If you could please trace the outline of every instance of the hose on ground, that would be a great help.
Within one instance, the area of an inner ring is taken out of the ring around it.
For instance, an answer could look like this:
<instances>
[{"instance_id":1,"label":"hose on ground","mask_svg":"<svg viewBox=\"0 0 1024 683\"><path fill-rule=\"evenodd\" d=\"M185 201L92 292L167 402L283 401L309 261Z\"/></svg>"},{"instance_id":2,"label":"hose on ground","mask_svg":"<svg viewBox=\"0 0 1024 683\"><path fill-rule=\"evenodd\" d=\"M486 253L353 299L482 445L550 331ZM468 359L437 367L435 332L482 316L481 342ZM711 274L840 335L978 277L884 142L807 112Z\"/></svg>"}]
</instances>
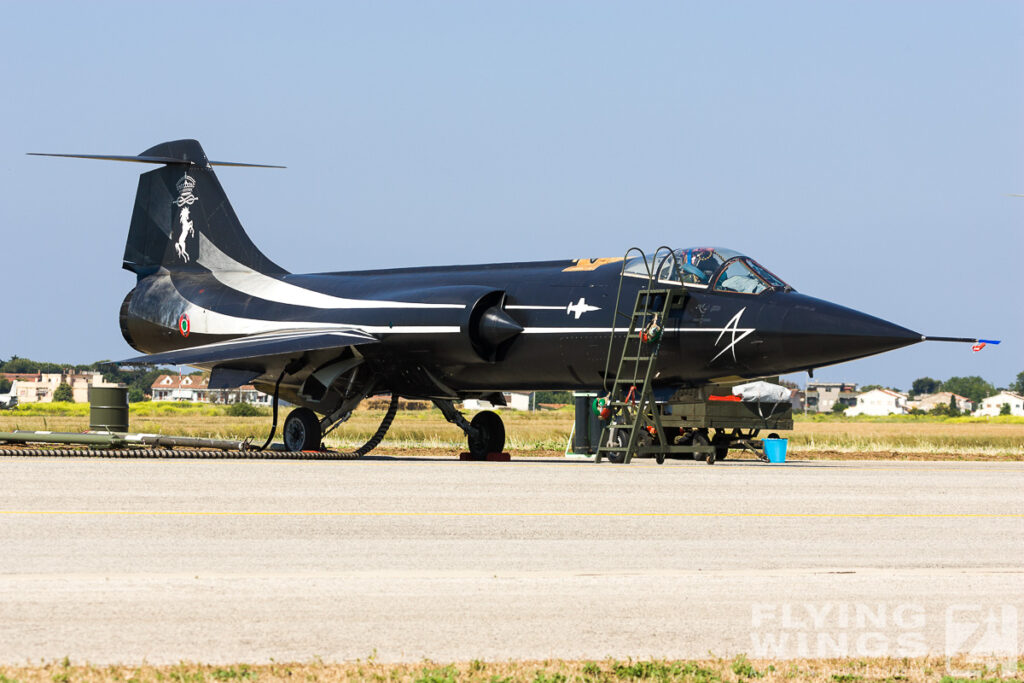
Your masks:
<instances>
[{"instance_id":1,"label":"hose on ground","mask_svg":"<svg viewBox=\"0 0 1024 683\"><path fill-rule=\"evenodd\" d=\"M388 408L379 427L369 440L356 450L349 452L341 453L331 452L332 459L357 459L370 452L381 442L388 431L396 415L399 402L399 398L397 394L392 394Z\"/></svg>"},{"instance_id":2,"label":"hose on ground","mask_svg":"<svg viewBox=\"0 0 1024 683\"><path fill-rule=\"evenodd\" d=\"M388 431L397 413L399 398L397 394L392 394L391 401L380 425L368 441L353 451L348 452L326 451L280 451L271 449L263 450L222 450L187 448L24 448L0 447L0 456L47 457L92 457L149 459L164 458L198 459L327 460L340 460L357 459L370 452L381 442Z\"/></svg>"}]
</instances>

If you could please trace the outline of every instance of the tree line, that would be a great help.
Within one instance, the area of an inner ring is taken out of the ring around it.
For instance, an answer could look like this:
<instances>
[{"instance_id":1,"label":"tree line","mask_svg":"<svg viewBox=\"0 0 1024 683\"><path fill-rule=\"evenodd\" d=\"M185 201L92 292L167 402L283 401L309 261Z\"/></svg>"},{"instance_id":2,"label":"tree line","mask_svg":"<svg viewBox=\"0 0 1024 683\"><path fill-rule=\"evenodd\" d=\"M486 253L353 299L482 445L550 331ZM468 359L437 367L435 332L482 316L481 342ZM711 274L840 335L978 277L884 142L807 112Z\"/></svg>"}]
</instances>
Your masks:
<instances>
[{"instance_id":1,"label":"tree line","mask_svg":"<svg viewBox=\"0 0 1024 683\"><path fill-rule=\"evenodd\" d=\"M153 383L157 377L168 372L164 369L144 367L118 367L105 360L87 364L66 364L37 361L12 355L8 361L0 360L0 394L10 391L11 381L3 375L7 373L28 374L45 373L49 374L64 373L100 372L105 382L125 384L128 388L128 397L130 402L147 400ZM71 387L63 383L54 391L54 401L73 401Z\"/></svg>"},{"instance_id":2,"label":"tree line","mask_svg":"<svg viewBox=\"0 0 1024 683\"><path fill-rule=\"evenodd\" d=\"M985 398L996 394L999 389L979 376L955 377L943 381L928 377L919 378L913 381L910 392L911 396L917 396L942 392L949 392L963 396L975 403L979 403ZM1007 387L1008 390L1018 394L1024 394L1024 371L1017 375L1016 380Z\"/></svg>"}]
</instances>

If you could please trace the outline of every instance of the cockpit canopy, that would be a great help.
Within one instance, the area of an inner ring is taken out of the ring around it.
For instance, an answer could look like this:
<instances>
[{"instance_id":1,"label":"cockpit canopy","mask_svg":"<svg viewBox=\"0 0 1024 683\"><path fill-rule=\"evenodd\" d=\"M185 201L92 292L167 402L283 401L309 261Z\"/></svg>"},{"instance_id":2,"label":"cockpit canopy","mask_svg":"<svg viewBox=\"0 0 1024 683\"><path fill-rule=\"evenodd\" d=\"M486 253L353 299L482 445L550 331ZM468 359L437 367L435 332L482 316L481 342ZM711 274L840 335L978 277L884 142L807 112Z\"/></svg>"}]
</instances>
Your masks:
<instances>
[{"instance_id":1,"label":"cockpit canopy","mask_svg":"<svg viewBox=\"0 0 1024 683\"><path fill-rule=\"evenodd\" d=\"M792 289L776 276L752 259L736 251L714 247L701 247L670 251L665 248L658 250L653 257L639 255L628 259L624 265L624 271L627 276L648 278L653 273L658 281L664 283L713 289L719 291L756 294L775 289Z\"/></svg>"}]
</instances>

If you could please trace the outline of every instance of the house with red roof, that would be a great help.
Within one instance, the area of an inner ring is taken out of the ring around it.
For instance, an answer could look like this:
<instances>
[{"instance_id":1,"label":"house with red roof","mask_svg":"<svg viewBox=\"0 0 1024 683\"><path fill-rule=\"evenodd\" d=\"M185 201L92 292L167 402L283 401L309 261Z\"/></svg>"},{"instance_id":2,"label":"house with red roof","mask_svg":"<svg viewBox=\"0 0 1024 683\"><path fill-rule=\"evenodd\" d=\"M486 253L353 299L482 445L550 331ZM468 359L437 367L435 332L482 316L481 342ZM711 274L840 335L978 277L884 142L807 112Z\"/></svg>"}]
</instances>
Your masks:
<instances>
[{"instance_id":1,"label":"house with red roof","mask_svg":"<svg viewBox=\"0 0 1024 683\"><path fill-rule=\"evenodd\" d=\"M244 385L236 389L209 389L209 375L159 375L151 386L151 396L153 401L173 401L229 404L242 402L257 405L270 405L271 397L255 389L254 385Z\"/></svg>"},{"instance_id":2,"label":"house with red roof","mask_svg":"<svg viewBox=\"0 0 1024 683\"><path fill-rule=\"evenodd\" d=\"M895 414L903 414L907 412L907 395L889 389L879 388L857 394L856 399L856 404L843 412L846 416L866 415L881 416Z\"/></svg>"}]
</instances>

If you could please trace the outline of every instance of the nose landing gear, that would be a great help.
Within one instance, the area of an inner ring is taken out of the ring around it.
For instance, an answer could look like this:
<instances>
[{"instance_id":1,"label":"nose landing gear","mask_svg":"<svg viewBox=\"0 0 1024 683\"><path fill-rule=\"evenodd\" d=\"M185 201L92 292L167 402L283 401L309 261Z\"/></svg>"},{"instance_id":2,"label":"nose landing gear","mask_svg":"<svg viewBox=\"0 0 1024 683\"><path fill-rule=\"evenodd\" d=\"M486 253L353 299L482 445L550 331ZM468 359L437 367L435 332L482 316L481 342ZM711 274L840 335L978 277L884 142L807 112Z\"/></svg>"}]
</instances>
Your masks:
<instances>
[{"instance_id":1,"label":"nose landing gear","mask_svg":"<svg viewBox=\"0 0 1024 683\"><path fill-rule=\"evenodd\" d=\"M470 422L471 427L476 428L479 434L478 452L474 452L471 445L471 454L475 457L479 455L485 456L491 453L502 453L505 445L505 431L503 422L498 414L492 411L482 411L474 416Z\"/></svg>"}]
</instances>

